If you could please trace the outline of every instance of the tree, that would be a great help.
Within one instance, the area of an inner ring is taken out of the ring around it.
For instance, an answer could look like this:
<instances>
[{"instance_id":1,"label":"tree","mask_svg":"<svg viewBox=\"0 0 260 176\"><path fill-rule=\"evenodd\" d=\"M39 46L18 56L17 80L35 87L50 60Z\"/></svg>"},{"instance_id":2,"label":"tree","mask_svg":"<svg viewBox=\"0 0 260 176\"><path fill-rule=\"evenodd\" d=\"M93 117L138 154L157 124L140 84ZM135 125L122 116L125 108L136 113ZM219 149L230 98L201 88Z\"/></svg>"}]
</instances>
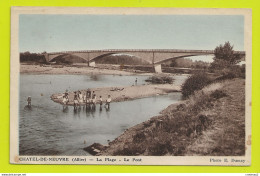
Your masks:
<instances>
[{"instance_id":1,"label":"tree","mask_svg":"<svg viewBox=\"0 0 260 176\"><path fill-rule=\"evenodd\" d=\"M233 45L232 47L229 42L225 42L225 44L224 45L220 45L215 48L214 53L215 57L214 58L213 57L214 61L211 66L214 67L218 67L223 68L231 66L236 64L240 62L241 58L242 57L238 54L235 54L233 49Z\"/></svg>"},{"instance_id":2,"label":"tree","mask_svg":"<svg viewBox=\"0 0 260 176\"><path fill-rule=\"evenodd\" d=\"M171 67L177 67L178 65L176 61L176 59L175 59L171 61L170 66Z\"/></svg>"}]
</instances>

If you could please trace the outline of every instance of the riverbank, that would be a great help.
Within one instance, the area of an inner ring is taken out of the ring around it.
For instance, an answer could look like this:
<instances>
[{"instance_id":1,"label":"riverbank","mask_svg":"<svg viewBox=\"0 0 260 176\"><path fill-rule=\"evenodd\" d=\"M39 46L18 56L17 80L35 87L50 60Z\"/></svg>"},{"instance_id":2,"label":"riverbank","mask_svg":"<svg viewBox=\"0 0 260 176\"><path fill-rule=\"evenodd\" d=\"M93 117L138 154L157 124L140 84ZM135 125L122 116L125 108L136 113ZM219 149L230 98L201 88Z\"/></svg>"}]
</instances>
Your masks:
<instances>
[{"instance_id":1,"label":"riverbank","mask_svg":"<svg viewBox=\"0 0 260 176\"><path fill-rule=\"evenodd\" d=\"M95 91L95 92L97 99L97 103L99 103L99 98L101 95L104 102L108 97L109 94L112 98L112 102L117 102L130 100L152 96L160 95L165 94L172 92L180 92L181 90L181 86L179 86L171 84L147 84L149 85L144 85L117 87L91 88L90 91ZM55 102L62 104L62 98L64 94L65 93L56 93L51 96L51 99ZM68 105L72 105L74 104L73 100L74 96L74 92L68 92L69 96L69 100ZM86 90L80 90L82 94L86 93Z\"/></svg>"},{"instance_id":2,"label":"riverbank","mask_svg":"<svg viewBox=\"0 0 260 176\"><path fill-rule=\"evenodd\" d=\"M117 75L137 75L135 74L142 75L152 75L153 73L144 72L135 70L128 70L124 69L120 70L119 66L107 65L106 66L102 65L95 67L89 67L85 64L71 65L40 65L24 64L20 64L20 73L23 74L80 74L89 75L98 74Z\"/></svg>"},{"instance_id":3,"label":"riverbank","mask_svg":"<svg viewBox=\"0 0 260 176\"><path fill-rule=\"evenodd\" d=\"M152 156L168 155L181 156L187 155L188 156L198 155L205 156L243 156L245 153L245 79L238 79L229 80L222 82L214 83L197 92L187 100L170 106L161 112L161 115L153 117L149 120L128 129L121 135L111 142L106 147L99 144L94 144L84 149L92 154L109 156L114 155L128 155L133 156L137 155Z\"/></svg>"}]
</instances>

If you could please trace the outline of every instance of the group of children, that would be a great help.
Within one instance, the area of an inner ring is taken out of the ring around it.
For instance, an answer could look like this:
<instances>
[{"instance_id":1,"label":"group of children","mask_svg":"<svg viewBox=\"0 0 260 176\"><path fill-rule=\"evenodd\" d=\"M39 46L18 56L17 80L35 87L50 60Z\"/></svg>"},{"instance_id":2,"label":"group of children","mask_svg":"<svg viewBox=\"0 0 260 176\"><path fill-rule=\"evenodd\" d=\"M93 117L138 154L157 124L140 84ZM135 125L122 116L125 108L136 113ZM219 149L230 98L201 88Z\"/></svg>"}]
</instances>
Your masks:
<instances>
[{"instance_id":1,"label":"group of children","mask_svg":"<svg viewBox=\"0 0 260 176\"><path fill-rule=\"evenodd\" d=\"M97 95L96 97L95 91L92 91L91 93L90 89L86 89L88 90L84 93L83 93L80 91L75 91L74 94L73 103L74 101L74 109L78 109L76 108L81 106L82 105L87 107L85 108L95 108L97 101L100 105L100 107L101 107L103 103L102 96L99 97L99 100L97 100ZM63 104L66 105L68 104L69 100L68 92L67 91L64 93L63 100ZM105 107L110 108L111 97L109 94L108 97L105 103Z\"/></svg>"}]
</instances>

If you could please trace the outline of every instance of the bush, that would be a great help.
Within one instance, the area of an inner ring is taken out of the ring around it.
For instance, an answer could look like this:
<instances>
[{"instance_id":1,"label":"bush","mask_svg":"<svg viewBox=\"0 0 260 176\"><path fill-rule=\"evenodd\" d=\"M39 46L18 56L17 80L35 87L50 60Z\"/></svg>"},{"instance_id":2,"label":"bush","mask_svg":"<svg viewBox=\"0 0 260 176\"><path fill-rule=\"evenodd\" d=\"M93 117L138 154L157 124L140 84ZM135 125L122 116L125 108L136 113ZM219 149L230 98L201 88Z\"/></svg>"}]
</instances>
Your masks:
<instances>
[{"instance_id":1,"label":"bush","mask_svg":"<svg viewBox=\"0 0 260 176\"><path fill-rule=\"evenodd\" d=\"M233 79L237 77L236 74L232 73L233 72L229 72L215 79L217 81L221 81L229 79Z\"/></svg>"},{"instance_id":2,"label":"bush","mask_svg":"<svg viewBox=\"0 0 260 176\"><path fill-rule=\"evenodd\" d=\"M150 82L154 84L172 84L174 80L172 77L165 75L155 75L151 77L150 77L146 80L144 81L149 82Z\"/></svg>"},{"instance_id":3,"label":"bush","mask_svg":"<svg viewBox=\"0 0 260 176\"><path fill-rule=\"evenodd\" d=\"M202 89L202 88L211 83L211 79L205 74L207 73L201 72L199 73L197 73L189 77L182 86L182 94L184 99L188 98L188 97L194 93L194 91Z\"/></svg>"},{"instance_id":4,"label":"bush","mask_svg":"<svg viewBox=\"0 0 260 176\"><path fill-rule=\"evenodd\" d=\"M156 156L162 156L169 152L169 151L173 151L172 150L170 142L165 143L161 143L157 141L153 144L153 145L148 148L149 153L151 154L149 155Z\"/></svg>"},{"instance_id":5,"label":"bush","mask_svg":"<svg viewBox=\"0 0 260 176\"><path fill-rule=\"evenodd\" d=\"M220 70L226 68L227 68L231 65L230 64L228 61L224 60L215 60L211 63L210 67L210 70Z\"/></svg>"},{"instance_id":6,"label":"bush","mask_svg":"<svg viewBox=\"0 0 260 176\"><path fill-rule=\"evenodd\" d=\"M234 66L229 67L231 68L223 69L221 75L223 75L219 77L214 80L219 81L230 79L239 78L245 78L245 66L234 65Z\"/></svg>"},{"instance_id":7,"label":"bush","mask_svg":"<svg viewBox=\"0 0 260 176\"><path fill-rule=\"evenodd\" d=\"M213 92L210 96L216 99L219 99L223 97L227 96L227 94L221 90L217 90Z\"/></svg>"},{"instance_id":8,"label":"bush","mask_svg":"<svg viewBox=\"0 0 260 176\"><path fill-rule=\"evenodd\" d=\"M144 133L140 132L142 133L138 133L134 136L133 137L133 142L138 143L144 141L146 137L145 137Z\"/></svg>"},{"instance_id":9,"label":"bush","mask_svg":"<svg viewBox=\"0 0 260 176\"><path fill-rule=\"evenodd\" d=\"M136 156L141 154L144 153L146 148L141 146L142 145L136 145L138 144L132 145L126 145L128 144L124 145L125 146L121 149L116 150L113 154L115 156Z\"/></svg>"}]
</instances>

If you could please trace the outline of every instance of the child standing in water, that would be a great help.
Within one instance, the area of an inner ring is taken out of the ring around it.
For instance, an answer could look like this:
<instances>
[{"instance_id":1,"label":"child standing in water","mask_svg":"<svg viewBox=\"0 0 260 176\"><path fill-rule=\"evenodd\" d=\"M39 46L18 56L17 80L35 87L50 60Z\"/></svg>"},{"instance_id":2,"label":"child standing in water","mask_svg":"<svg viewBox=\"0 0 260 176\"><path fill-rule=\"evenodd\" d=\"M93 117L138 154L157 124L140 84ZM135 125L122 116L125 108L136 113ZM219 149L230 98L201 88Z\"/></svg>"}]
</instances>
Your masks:
<instances>
[{"instance_id":1,"label":"child standing in water","mask_svg":"<svg viewBox=\"0 0 260 176\"><path fill-rule=\"evenodd\" d=\"M94 109L96 105L96 95L94 93L92 97L92 103Z\"/></svg>"},{"instance_id":2,"label":"child standing in water","mask_svg":"<svg viewBox=\"0 0 260 176\"><path fill-rule=\"evenodd\" d=\"M31 106L31 96L28 96L27 100L28 104L29 109Z\"/></svg>"},{"instance_id":3,"label":"child standing in water","mask_svg":"<svg viewBox=\"0 0 260 176\"><path fill-rule=\"evenodd\" d=\"M102 104L103 104L102 100L102 96L101 95L99 99L100 107L100 111L102 111Z\"/></svg>"},{"instance_id":4,"label":"child standing in water","mask_svg":"<svg viewBox=\"0 0 260 176\"><path fill-rule=\"evenodd\" d=\"M90 98L88 96L86 99L86 109L89 109L90 107Z\"/></svg>"},{"instance_id":5,"label":"child standing in water","mask_svg":"<svg viewBox=\"0 0 260 176\"><path fill-rule=\"evenodd\" d=\"M79 101L79 105L83 104L83 96L80 90L78 95Z\"/></svg>"},{"instance_id":6,"label":"child standing in water","mask_svg":"<svg viewBox=\"0 0 260 176\"><path fill-rule=\"evenodd\" d=\"M86 103L86 97L87 97L85 92L83 95L83 103Z\"/></svg>"},{"instance_id":7,"label":"child standing in water","mask_svg":"<svg viewBox=\"0 0 260 176\"><path fill-rule=\"evenodd\" d=\"M101 95L99 99L100 103L100 108L102 105L102 97Z\"/></svg>"},{"instance_id":8,"label":"child standing in water","mask_svg":"<svg viewBox=\"0 0 260 176\"><path fill-rule=\"evenodd\" d=\"M63 97L63 104L66 105L67 103L67 99L65 95Z\"/></svg>"},{"instance_id":9,"label":"child standing in water","mask_svg":"<svg viewBox=\"0 0 260 176\"><path fill-rule=\"evenodd\" d=\"M91 92L89 88L88 87L86 94L88 95L85 95L89 98L91 98Z\"/></svg>"},{"instance_id":10,"label":"child standing in water","mask_svg":"<svg viewBox=\"0 0 260 176\"><path fill-rule=\"evenodd\" d=\"M74 111L76 109L79 103L78 101L78 97L77 92L74 92Z\"/></svg>"},{"instance_id":11,"label":"child standing in water","mask_svg":"<svg viewBox=\"0 0 260 176\"><path fill-rule=\"evenodd\" d=\"M108 110L110 107L111 97L112 96L108 95L108 99L106 100L106 104L104 105L107 105Z\"/></svg>"}]
</instances>

